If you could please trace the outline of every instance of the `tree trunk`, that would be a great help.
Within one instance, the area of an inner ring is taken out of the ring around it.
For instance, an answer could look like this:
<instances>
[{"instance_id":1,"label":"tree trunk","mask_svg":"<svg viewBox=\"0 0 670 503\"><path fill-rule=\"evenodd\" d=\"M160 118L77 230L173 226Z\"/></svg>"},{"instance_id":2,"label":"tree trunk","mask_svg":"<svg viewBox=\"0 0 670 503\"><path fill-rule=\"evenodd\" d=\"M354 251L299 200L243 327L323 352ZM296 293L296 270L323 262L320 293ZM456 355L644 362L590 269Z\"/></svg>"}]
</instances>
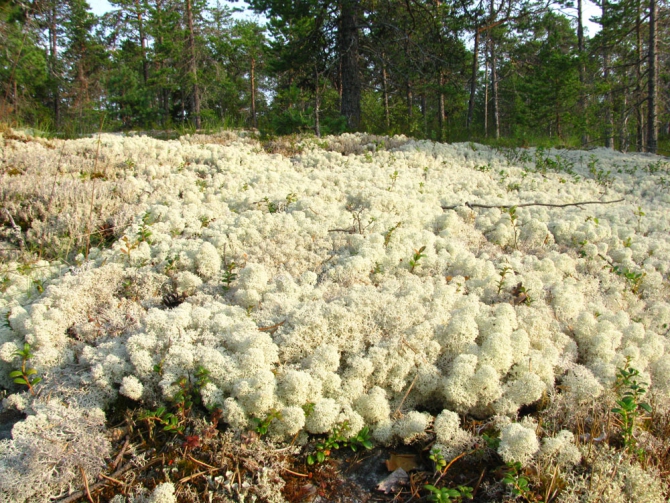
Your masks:
<instances>
[{"instance_id":1,"label":"tree trunk","mask_svg":"<svg viewBox=\"0 0 670 503\"><path fill-rule=\"evenodd\" d=\"M472 67L470 89L470 94L468 108L468 113L466 121L466 128L470 129L472 124L474 109L474 105L476 89L478 66L479 52L479 35L480 37L479 27L475 27L474 49Z\"/></svg>"},{"instance_id":2,"label":"tree trunk","mask_svg":"<svg viewBox=\"0 0 670 503\"><path fill-rule=\"evenodd\" d=\"M584 53L583 11L583 0L578 0L578 15L577 34L578 36L579 76L580 87L579 92L579 100L578 104L579 114L583 122L581 139L581 143L583 147L588 145L589 140L587 132L586 111L585 82Z\"/></svg>"},{"instance_id":3,"label":"tree trunk","mask_svg":"<svg viewBox=\"0 0 670 503\"><path fill-rule=\"evenodd\" d=\"M409 78L406 83L406 100L407 106L408 124L412 125L411 124L411 120L413 117L413 101L412 84Z\"/></svg>"},{"instance_id":4,"label":"tree trunk","mask_svg":"<svg viewBox=\"0 0 670 503\"><path fill-rule=\"evenodd\" d=\"M317 67L315 63L315 135L319 138L321 137L320 126L320 103L319 80L319 75Z\"/></svg>"},{"instance_id":5,"label":"tree trunk","mask_svg":"<svg viewBox=\"0 0 670 503\"><path fill-rule=\"evenodd\" d=\"M439 137L440 141L444 141L444 130L445 108L445 98L443 90L445 84L443 71L440 71L439 82L440 89L439 98L438 122L439 126Z\"/></svg>"},{"instance_id":6,"label":"tree trunk","mask_svg":"<svg viewBox=\"0 0 670 503\"><path fill-rule=\"evenodd\" d=\"M493 99L493 115L495 131L495 138L500 139L500 127L499 104L498 86L497 65L495 47L495 42L491 38L491 79Z\"/></svg>"},{"instance_id":7,"label":"tree trunk","mask_svg":"<svg viewBox=\"0 0 670 503\"><path fill-rule=\"evenodd\" d=\"M488 138L488 115L489 93L489 50L490 48L488 42L487 42L485 50L485 64L484 87L485 94L484 99L484 136Z\"/></svg>"},{"instance_id":8,"label":"tree trunk","mask_svg":"<svg viewBox=\"0 0 670 503\"><path fill-rule=\"evenodd\" d=\"M251 60L250 76L251 92L251 109L252 127L257 129L256 106L256 100L255 77L255 64L256 62L254 57L252 57ZM317 107L318 105L318 82L317 84Z\"/></svg>"},{"instance_id":9,"label":"tree trunk","mask_svg":"<svg viewBox=\"0 0 670 503\"><path fill-rule=\"evenodd\" d=\"M648 92L647 147L647 151L656 155L657 151L658 132L657 117L658 60L657 47L657 21L658 9L656 0L650 0L649 5L649 54L648 58L649 62Z\"/></svg>"},{"instance_id":10,"label":"tree trunk","mask_svg":"<svg viewBox=\"0 0 670 503\"><path fill-rule=\"evenodd\" d=\"M135 4L138 23L138 28L141 48L141 52L143 71L143 82L146 87L148 80L148 62L146 56L146 37L144 32L144 28L141 8L139 0L135 0Z\"/></svg>"},{"instance_id":11,"label":"tree trunk","mask_svg":"<svg viewBox=\"0 0 670 503\"><path fill-rule=\"evenodd\" d=\"M348 128L354 130L358 129L361 117L361 110L360 106L361 92L360 71L358 57L359 50L358 46L359 36L357 22L357 0L343 0L341 6L341 14L339 30L339 48L342 78L341 113L346 119Z\"/></svg>"},{"instance_id":12,"label":"tree trunk","mask_svg":"<svg viewBox=\"0 0 670 503\"><path fill-rule=\"evenodd\" d=\"M57 17L56 3L54 2L50 10L49 29L50 51L50 61L49 68L51 75L53 90L53 92L54 125L57 130L60 123L60 100L59 83L57 67L58 62Z\"/></svg>"},{"instance_id":13,"label":"tree trunk","mask_svg":"<svg viewBox=\"0 0 670 503\"><path fill-rule=\"evenodd\" d=\"M421 102L421 106L423 125L423 134L425 138L427 135L427 107L425 91L424 93L423 91L420 97Z\"/></svg>"},{"instance_id":14,"label":"tree trunk","mask_svg":"<svg viewBox=\"0 0 670 503\"><path fill-rule=\"evenodd\" d=\"M201 128L200 111L200 97L197 74L197 67L195 42L192 7L192 0L186 0L187 23L189 32L188 41L190 56L189 66L193 84L193 101L194 123L196 130Z\"/></svg>"},{"instance_id":15,"label":"tree trunk","mask_svg":"<svg viewBox=\"0 0 670 503\"><path fill-rule=\"evenodd\" d=\"M390 128L390 118L389 101L388 88L386 67L385 62L382 62L382 79L384 99L385 118L386 124L386 129L389 130ZM382 59L384 56L382 53Z\"/></svg>"},{"instance_id":16,"label":"tree trunk","mask_svg":"<svg viewBox=\"0 0 670 503\"><path fill-rule=\"evenodd\" d=\"M604 144L605 148L613 149L613 128L612 105L612 95L611 90L608 90L605 99L605 116L604 139ZM603 57L604 79L606 85L609 86L609 77L610 69L608 42L607 37L604 42L603 51ZM607 0L602 0L602 21L603 23L607 22Z\"/></svg>"},{"instance_id":17,"label":"tree trunk","mask_svg":"<svg viewBox=\"0 0 670 503\"><path fill-rule=\"evenodd\" d=\"M636 66L636 83L635 98L636 102L635 106L636 116L636 148L637 152L644 152L644 120L643 105L644 101L642 91L642 68L643 52L642 41L641 18L641 0L637 0L636 7L637 11L636 24L637 61Z\"/></svg>"}]
</instances>

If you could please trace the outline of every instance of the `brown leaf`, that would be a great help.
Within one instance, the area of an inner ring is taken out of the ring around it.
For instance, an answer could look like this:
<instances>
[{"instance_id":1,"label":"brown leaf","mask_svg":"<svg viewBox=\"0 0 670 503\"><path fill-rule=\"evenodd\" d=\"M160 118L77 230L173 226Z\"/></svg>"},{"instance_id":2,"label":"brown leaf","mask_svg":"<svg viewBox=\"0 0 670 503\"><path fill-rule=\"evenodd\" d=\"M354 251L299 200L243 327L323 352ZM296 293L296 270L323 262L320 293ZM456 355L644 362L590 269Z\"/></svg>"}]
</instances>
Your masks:
<instances>
[{"instance_id":1,"label":"brown leaf","mask_svg":"<svg viewBox=\"0 0 670 503\"><path fill-rule=\"evenodd\" d=\"M393 492L402 486L407 485L409 478L408 474L402 468L398 468L381 482L378 484L377 489L378 491L382 491L386 494Z\"/></svg>"},{"instance_id":2,"label":"brown leaf","mask_svg":"<svg viewBox=\"0 0 670 503\"><path fill-rule=\"evenodd\" d=\"M406 473L419 468L419 463L418 463L416 455L410 454L398 454L392 453L390 458L385 461L386 466L389 471L392 472L396 471L398 468L402 468Z\"/></svg>"}]
</instances>

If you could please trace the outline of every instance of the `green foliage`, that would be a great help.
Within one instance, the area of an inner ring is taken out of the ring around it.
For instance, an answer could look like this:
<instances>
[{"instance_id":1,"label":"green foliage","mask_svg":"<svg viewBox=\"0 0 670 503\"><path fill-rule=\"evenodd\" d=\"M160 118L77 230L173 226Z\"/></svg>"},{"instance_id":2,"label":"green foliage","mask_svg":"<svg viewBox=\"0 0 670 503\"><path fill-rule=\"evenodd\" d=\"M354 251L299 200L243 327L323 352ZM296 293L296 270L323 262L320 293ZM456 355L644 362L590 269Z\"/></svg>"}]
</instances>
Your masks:
<instances>
[{"instance_id":1,"label":"green foliage","mask_svg":"<svg viewBox=\"0 0 670 503\"><path fill-rule=\"evenodd\" d=\"M643 450L636 449L637 440L635 437L635 433L638 421L646 413L652 413L652 408L648 403L640 401L646 392L647 383L638 380L640 374L638 370L630 366L631 358L627 356L624 367L617 370L615 388L619 397L616 401L617 406L610 411L617 415L626 450L639 456L644 454Z\"/></svg>"},{"instance_id":2,"label":"green foliage","mask_svg":"<svg viewBox=\"0 0 670 503\"><path fill-rule=\"evenodd\" d=\"M497 291L498 295L500 295L504 286L506 276L512 271L512 268L506 265L499 271L500 278L497 283Z\"/></svg>"},{"instance_id":3,"label":"green foliage","mask_svg":"<svg viewBox=\"0 0 670 503\"><path fill-rule=\"evenodd\" d=\"M518 462L511 462L507 464L507 470L503 478L503 482L510 487L512 492L515 496L522 497L530 501L532 500L532 492L530 487L529 480L522 472L522 465Z\"/></svg>"},{"instance_id":4,"label":"green foliage","mask_svg":"<svg viewBox=\"0 0 670 503\"><path fill-rule=\"evenodd\" d=\"M402 225L402 222L398 222L397 224L384 233L384 248L388 247L389 244L394 232Z\"/></svg>"},{"instance_id":5,"label":"green foliage","mask_svg":"<svg viewBox=\"0 0 670 503\"><path fill-rule=\"evenodd\" d=\"M226 291L230 290L232 282L237 279L237 274L233 271L238 267L234 260L224 265L224 271L222 276L222 280L224 284L222 288Z\"/></svg>"},{"instance_id":6,"label":"green foliage","mask_svg":"<svg viewBox=\"0 0 670 503\"><path fill-rule=\"evenodd\" d=\"M643 280L646 275L646 272L638 272L631 270L624 266L618 265L610 265L610 271L617 275L622 277L626 280L629 285L633 294L639 295Z\"/></svg>"},{"instance_id":7,"label":"green foliage","mask_svg":"<svg viewBox=\"0 0 670 503\"><path fill-rule=\"evenodd\" d=\"M37 370L28 366L28 362L34 355L31 351L31 347L29 343L25 343L22 350L18 350L13 353L13 356L21 358L21 365L20 369L10 372L8 377L12 378L14 383L27 386L31 395L35 395L35 391L34 387L43 379L37 376Z\"/></svg>"},{"instance_id":8,"label":"green foliage","mask_svg":"<svg viewBox=\"0 0 670 503\"><path fill-rule=\"evenodd\" d=\"M146 212L142 218L142 222L138 231L136 235L138 244L140 242L146 242L151 245L150 238L152 233L149 227L152 222L150 213Z\"/></svg>"},{"instance_id":9,"label":"green foliage","mask_svg":"<svg viewBox=\"0 0 670 503\"><path fill-rule=\"evenodd\" d=\"M267 434L269 426L275 419L280 420L282 417L281 412L273 409L268 414L264 419L256 418L251 418L254 425L254 429L258 434L262 436Z\"/></svg>"},{"instance_id":10,"label":"green foliage","mask_svg":"<svg viewBox=\"0 0 670 503\"><path fill-rule=\"evenodd\" d=\"M410 266L410 273L414 272L414 269L418 266L421 259L422 258L426 256L423 252L425 251L426 247L425 245L414 251L413 255L409 262Z\"/></svg>"},{"instance_id":11,"label":"green foliage","mask_svg":"<svg viewBox=\"0 0 670 503\"><path fill-rule=\"evenodd\" d=\"M587 166L589 171L593 176L597 184L604 187L610 187L614 180L611 174L611 171L598 168L598 160L595 155L591 155Z\"/></svg>"},{"instance_id":12,"label":"green foliage","mask_svg":"<svg viewBox=\"0 0 670 503\"><path fill-rule=\"evenodd\" d=\"M509 216L511 224L513 229L514 239L513 246L515 250L518 249L518 242L520 231L518 225L518 217L516 213L516 209L515 205L510 207L504 208L502 210L503 213L507 213Z\"/></svg>"},{"instance_id":13,"label":"green foliage","mask_svg":"<svg viewBox=\"0 0 670 503\"><path fill-rule=\"evenodd\" d=\"M443 456L439 448L433 448L428 458L434 462L436 471L442 471L446 467L447 463Z\"/></svg>"},{"instance_id":14,"label":"green foliage","mask_svg":"<svg viewBox=\"0 0 670 503\"><path fill-rule=\"evenodd\" d=\"M432 493L429 496L429 500L441 503L448 503L461 501L464 499L473 499L473 488L466 486L458 486L455 488L438 488L427 483L424 488Z\"/></svg>"},{"instance_id":15,"label":"green foliage","mask_svg":"<svg viewBox=\"0 0 670 503\"><path fill-rule=\"evenodd\" d=\"M198 366L192 376L189 375L181 376L172 384L177 386L177 390L170 399L174 412L168 412L167 407L160 407L155 411L148 410L140 412L139 419L145 421L149 427L150 436L153 436L153 430L155 422L163 426L163 431L180 434L184 433L186 419L189 416L194 405L201 405L201 399L200 394L201 390L206 384L210 382L209 376L210 372L202 366ZM162 375L163 367L163 361L153 367L154 372Z\"/></svg>"},{"instance_id":16,"label":"green foliage","mask_svg":"<svg viewBox=\"0 0 670 503\"><path fill-rule=\"evenodd\" d=\"M637 228L636 226L637 233L641 233L641 223L642 219L646 214L642 210L641 206L638 206L637 210L633 212L637 219Z\"/></svg>"},{"instance_id":17,"label":"green foliage","mask_svg":"<svg viewBox=\"0 0 670 503\"><path fill-rule=\"evenodd\" d=\"M154 411L148 410L139 412L138 419L147 423L149 427L150 436L153 437L153 427L154 423L158 423L163 426L163 431L182 434L184 430L184 426L177 415L166 411L168 410L164 407L160 407Z\"/></svg>"},{"instance_id":18,"label":"green foliage","mask_svg":"<svg viewBox=\"0 0 670 503\"><path fill-rule=\"evenodd\" d=\"M391 184L387 189L387 191L389 191L393 190L397 181L399 174L397 170L396 170L390 175Z\"/></svg>"},{"instance_id":19,"label":"green foliage","mask_svg":"<svg viewBox=\"0 0 670 503\"><path fill-rule=\"evenodd\" d=\"M362 448L367 449L371 449L373 445L370 439L370 435L369 428L366 426L354 436L348 438L344 435L350 428L349 423L346 421L335 426L329 436L325 439L320 441L315 444L315 453L307 455L307 461L308 465L312 465L316 463L321 463L330 457L332 450L336 450L342 447L348 447L355 452Z\"/></svg>"}]
</instances>

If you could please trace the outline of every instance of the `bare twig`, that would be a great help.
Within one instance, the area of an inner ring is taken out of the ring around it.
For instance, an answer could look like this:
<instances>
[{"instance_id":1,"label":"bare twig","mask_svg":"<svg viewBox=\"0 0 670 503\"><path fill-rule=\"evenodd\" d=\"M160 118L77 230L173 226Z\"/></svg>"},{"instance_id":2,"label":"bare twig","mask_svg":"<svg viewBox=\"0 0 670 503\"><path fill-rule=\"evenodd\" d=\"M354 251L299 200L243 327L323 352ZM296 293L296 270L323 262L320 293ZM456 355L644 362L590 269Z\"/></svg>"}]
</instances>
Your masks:
<instances>
[{"instance_id":1,"label":"bare twig","mask_svg":"<svg viewBox=\"0 0 670 503\"><path fill-rule=\"evenodd\" d=\"M220 468L219 468L204 470L183 478L179 480L179 483L182 484L198 477L205 474L210 473L214 473L214 472L222 470L224 467Z\"/></svg>"},{"instance_id":2,"label":"bare twig","mask_svg":"<svg viewBox=\"0 0 670 503\"><path fill-rule=\"evenodd\" d=\"M91 495L87 478L84 469L80 466L79 468L83 479L86 495L88 499L91 503L95 503Z\"/></svg>"},{"instance_id":3,"label":"bare twig","mask_svg":"<svg viewBox=\"0 0 670 503\"><path fill-rule=\"evenodd\" d=\"M58 503L74 503L87 493L83 491L76 491L76 492L65 498L58 500ZM108 477L102 477L105 478L116 479L124 473L135 467L129 462ZM138 468L138 471L142 471L155 464L162 461L162 458L154 458L143 466ZM89 487L89 493L92 493L105 486L108 482L102 481L94 484Z\"/></svg>"},{"instance_id":4,"label":"bare twig","mask_svg":"<svg viewBox=\"0 0 670 503\"><path fill-rule=\"evenodd\" d=\"M111 471L115 470L121 461L129 445L130 441L130 437L126 435L124 444L121 450L116 457L113 462L111 466Z\"/></svg>"},{"instance_id":5,"label":"bare twig","mask_svg":"<svg viewBox=\"0 0 670 503\"><path fill-rule=\"evenodd\" d=\"M342 232L350 234L352 234L356 233L356 228L354 227L350 227L352 228L344 229L337 228L333 229L329 229L328 232Z\"/></svg>"},{"instance_id":6,"label":"bare twig","mask_svg":"<svg viewBox=\"0 0 670 503\"><path fill-rule=\"evenodd\" d=\"M454 209L462 205L472 209L473 208L509 208L514 207L518 208L522 207L537 206L562 208L566 207L596 204L610 204L624 201L624 198L610 201L586 201L571 203L558 204L534 202L532 203L525 203L502 205L490 205L475 203L471 203L467 202L460 204L448 206L442 206L442 210L447 210Z\"/></svg>"},{"instance_id":7,"label":"bare twig","mask_svg":"<svg viewBox=\"0 0 670 503\"><path fill-rule=\"evenodd\" d=\"M125 483L117 479L105 475L101 473L99 476L100 477L115 483L121 485L125 485Z\"/></svg>"},{"instance_id":8,"label":"bare twig","mask_svg":"<svg viewBox=\"0 0 670 503\"><path fill-rule=\"evenodd\" d=\"M273 325L265 327L259 327L258 330L262 332L268 332L272 334L274 334L279 328L285 324L286 320L283 320L283 321Z\"/></svg>"},{"instance_id":9,"label":"bare twig","mask_svg":"<svg viewBox=\"0 0 670 503\"><path fill-rule=\"evenodd\" d=\"M307 478L311 478L311 474L306 474L295 472L287 468L283 468L283 470L295 476L303 477Z\"/></svg>"},{"instance_id":10,"label":"bare twig","mask_svg":"<svg viewBox=\"0 0 670 503\"><path fill-rule=\"evenodd\" d=\"M22 233L21 229L15 222L12 216L6 208L3 209L8 218L13 231L17 237L19 243L20 249L23 249L25 245L25 240Z\"/></svg>"},{"instance_id":11,"label":"bare twig","mask_svg":"<svg viewBox=\"0 0 670 503\"><path fill-rule=\"evenodd\" d=\"M200 465L213 470L217 470L221 468L220 467L218 468L208 464L195 458L190 455L186 456L192 461Z\"/></svg>"}]
</instances>

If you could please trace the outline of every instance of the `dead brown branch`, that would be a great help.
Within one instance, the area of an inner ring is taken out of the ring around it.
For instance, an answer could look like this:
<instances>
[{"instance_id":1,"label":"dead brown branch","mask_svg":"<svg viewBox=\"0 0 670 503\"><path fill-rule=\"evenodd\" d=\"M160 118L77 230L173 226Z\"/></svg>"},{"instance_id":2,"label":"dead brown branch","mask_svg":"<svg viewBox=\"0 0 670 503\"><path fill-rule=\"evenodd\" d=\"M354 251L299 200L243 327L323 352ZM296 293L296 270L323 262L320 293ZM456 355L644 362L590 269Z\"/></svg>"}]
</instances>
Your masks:
<instances>
[{"instance_id":1,"label":"dead brown branch","mask_svg":"<svg viewBox=\"0 0 670 503\"><path fill-rule=\"evenodd\" d=\"M586 201L571 203L558 204L534 202L532 203L523 203L503 205L491 205L465 202L465 203L448 206L442 206L442 210L451 210L463 205L469 208L509 208L513 207L517 208L533 206L551 207L560 208L596 204L610 204L624 201L624 198L610 201Z\"/></svg>"}]
</instances>

